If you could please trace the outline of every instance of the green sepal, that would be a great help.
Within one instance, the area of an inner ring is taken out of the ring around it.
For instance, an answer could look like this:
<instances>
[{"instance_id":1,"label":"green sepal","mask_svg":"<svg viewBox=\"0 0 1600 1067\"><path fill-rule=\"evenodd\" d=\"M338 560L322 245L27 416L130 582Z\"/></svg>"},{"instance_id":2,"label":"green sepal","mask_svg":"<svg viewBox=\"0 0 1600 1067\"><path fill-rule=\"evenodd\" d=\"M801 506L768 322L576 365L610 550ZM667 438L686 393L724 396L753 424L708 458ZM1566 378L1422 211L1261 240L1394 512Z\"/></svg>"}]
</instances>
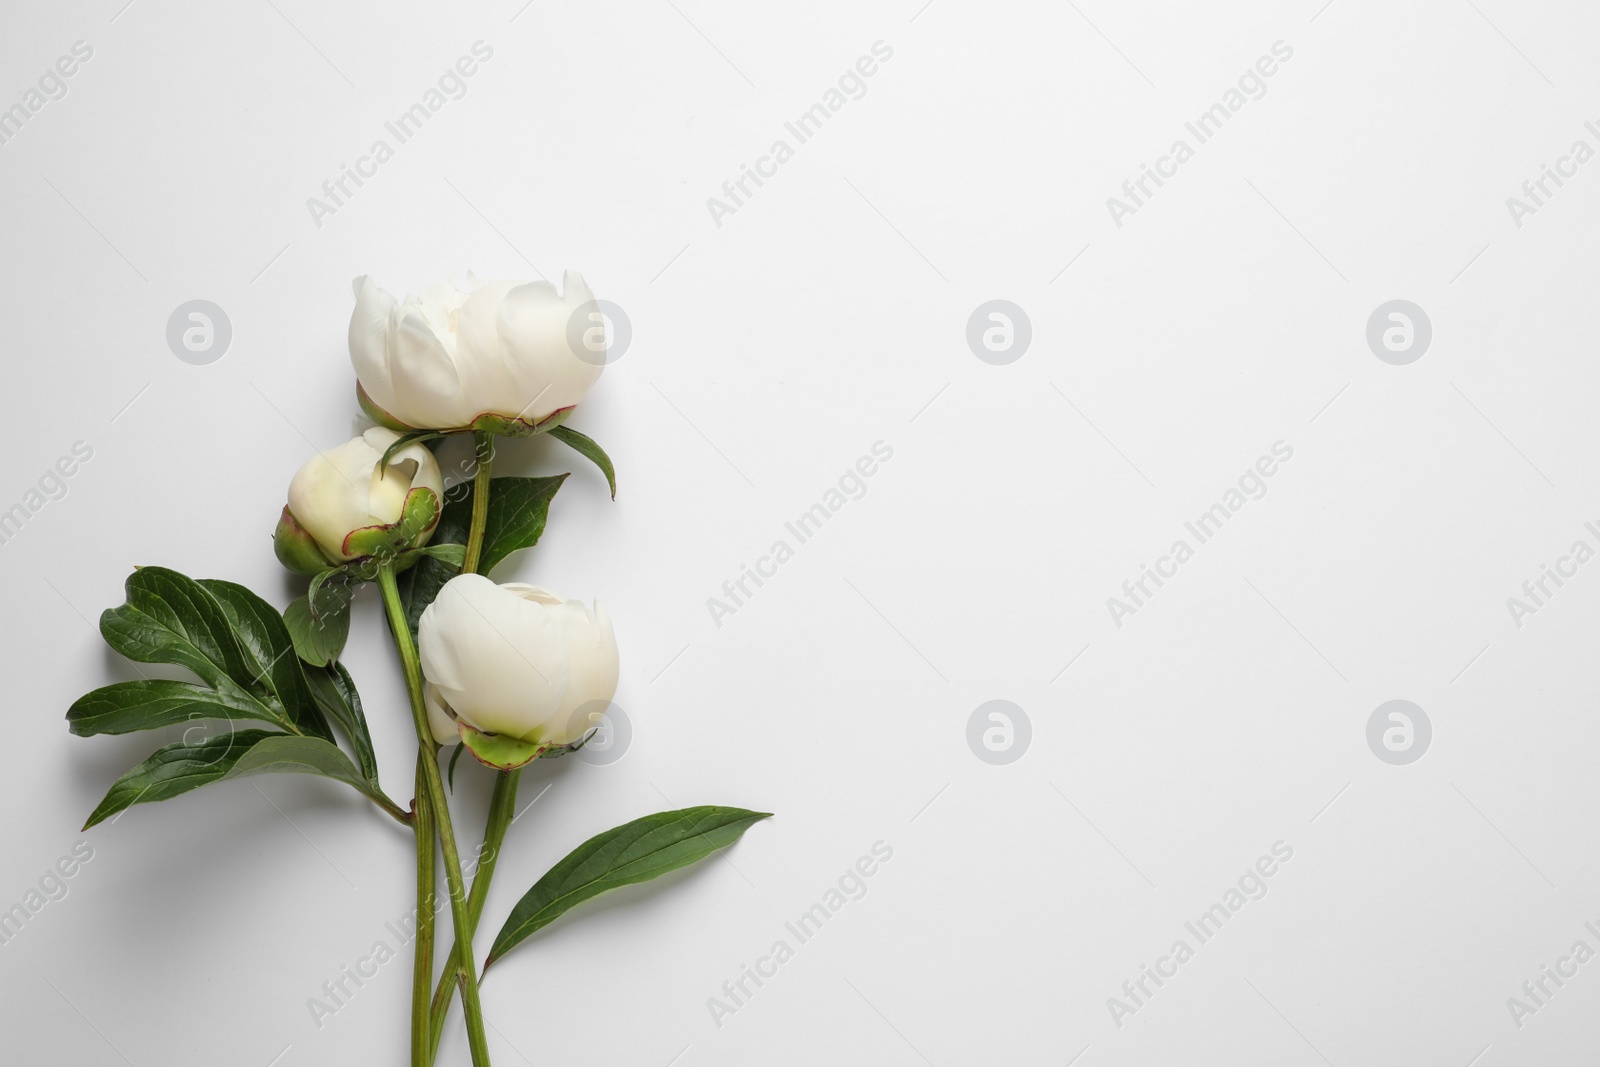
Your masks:
<instances>
[{"instance_id":1,"label":"green sepal","mask_svg":"<svg viewBox=\"0 0 1600 1067\"><path fill-rule=\"evenodd\" d=\"M553 745L540 754L540 759L557 759L575 753L583 748L599 731L597 726L577 741L564 745Z\"/></svg>"},{"instance_id":2,"label":"green sepal","mask_svg":"<svg viewBox=\"0 0 1600 1067\"><path fill-rule=\"evenodd\" d=\"M481 413L464 427L434 428L415 427L403 422L375 403L358 380L357 387L358 403L363 413L376 424L404 435L427 433L434 436L443 436L472 431L483 431L497 436L526 437L547 432L561 425L575 409L575 405L560 409L537 421L490 412Z\"/></svg>"},{"instance_id":3,"label":"green sepal","mask_svg":"<svg viewBox=\"0 0 1600 1067\"><path fill-rule=\"evenodd\" d=\"M575 405L560 409L537 421L490 412L481 413L466 426L445 428L421 428L406 424L376 404L358 381L357 386L358 403L363 413L376 424L404 435L429 434L428 438L413 438L414 441L472 431L482 431L496 436L525 437L547 432L561 426L575 409Z\"/></svg>"},{"instance_id":4,"label":"green sepal","mask_svg":"<svg viewBox=\"0 0 1600 1067\"><path fill-rule=\"evenodd\" d=\"M442 500L431 488L417 487L408 492L396 532L404 539L405 548L415 548L425 544L429 536L438 524L442 511Z\"/></svg>"},{"instance_id":5,"label":"green sepal","mask_svg":"<svg viewBox=\"0 0 1600 1067\"><path fill-rule=\"evenodd\" d=\"M616 482L614 466L608 455L594 440L574 429L563 425L552 428L549 432L552 438L559 440L593 462L604 475L608 483L612 500L616 499Z\"/></svg>"},{"instance_id":6,"label":"green sepal","mask_svg":"<svg viewBox=\"0 0 1600 1067\"><path fill-rule=\"evenodd\" d=\"M385 469L393 463L397 454L413 445L426 444L451 435L443 431L425 430L413 430L403 434L387 447L380 459L378 466Z\"/></svg>"},{"instance_id":7,"label":"green sepal","mask_svg":"<svg viewBox=\"0 0 1600 1067\"><path fill-rule=\"evenodd\" d=\"M438 524L441 513L439 497L429 487L415 487L408 492L400 518L396 522L365 527L352 531L345 537L342 547L345 556L387 558L423 544Z\"/></svg>"},{"instance_id":8,"label":"green sepal","mask_svg":"<svg viewBox=\"0 0 1600 1067\"><path fill-rule=\"evenodd\" d=\"M358 404L365 415L378 425L395 431L399 433L405 433L416 429L399 420L377 405L370 397L358 380L357 388Z\"/></svg>"},{"instance_id":9,"label":"green sepal","mask_svg":"<svg viewBox=\"0 0 1600 1067\"><path fill-rule=\"evenodd\" d=\"M559 409L539 421L491 413L479 414L466 429L484 432L498 436L521 438L548 432L560 426L575 409L575 405Z\"/></svg>"},{"instance_id":10,"label":"green sepal","mask_svg":"<svg viewBox=\"0 0 1600 1067\"><path fill-rule=\"evenodd\" d=\"M549 746L543 743L531 743L507 736L491 734L480 731L464 722L457 723L463 745L478 762L495 769L504 771L520 768L538 758Z\"/></svg>"},{"instance_id":11,"label":"green sepal","mask_svg":"<svg viewBox=\"0 0 1600 1067\"><path fill-rule=\"evenodd\" d=\"M447 777L449 786L453 793L453 785L454 775L461 756L466 749L466 745L457 745L452 755L448 765Z\"/></svg>"},{"instance_id":12,"label":"green sepal","mask_svg":"<svg viewBox=\"0 0 1600 1067\"><path fill-rule=\"evenodd\" d=\"M289 508L285 505L274 533L274 547L277 558L289 571L308 576L315 575L339 562L330 559L310 533L295 518Z\"/></svg>"}]
</instances>

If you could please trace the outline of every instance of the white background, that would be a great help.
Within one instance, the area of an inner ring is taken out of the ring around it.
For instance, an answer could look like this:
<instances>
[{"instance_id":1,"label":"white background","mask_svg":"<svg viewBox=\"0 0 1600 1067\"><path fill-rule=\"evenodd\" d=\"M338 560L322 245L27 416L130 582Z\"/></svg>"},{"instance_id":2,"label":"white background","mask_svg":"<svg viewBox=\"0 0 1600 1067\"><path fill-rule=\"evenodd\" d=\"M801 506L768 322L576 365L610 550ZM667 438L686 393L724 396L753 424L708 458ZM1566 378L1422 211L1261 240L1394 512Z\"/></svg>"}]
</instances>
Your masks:
<instances>
[{"instance_id":1,"label":"white background","mask_svg":"<svg viewBox=\"0 0 1600 1067\"><path fill-rule=\"evenodd\" d=\"M1557 1064L1594 1054L1600 962L1589 962L1519 1027L1506 1003L1600 921L1595 643L1600 563L1590 563L1518 628L1505 603L1599 519L1594 345L1600 163L1590 163L1518 227L1505 203L1600 119L1592 6L1499 0L991 3L374 3L101 1L6 7L0 106L10 106L80 39L94 55L0 152L3 511L79 440L94 457L0 549L8 757L0 785L0 909L19 902L81 840L94 858L0 950L0 1029L15 1063L268 1066L405 1061L409 952L318 1027L307 1002L413 906L412 837L338 785L296 776L230 782L78 832L111 780L175 734L70 738L62 713L85 690L134 676L94 628L135 564L241 581L283 606L304 588L274 562L269 537L293 470L352 431L355 403L344 339L357 274L405 291L457 271L529 277L576 269L631 317L633 342L573 419L615 457L621 493L554 441L509 444L507 472L571 472L542 543L498 572L604 602L618 623L633 747L610 767L565 760L532 769L483 925L491 931L536 876L590 833L659 808L718 802L774 811L721 860L588 906L528 941L483 986L496 1064L1443 1064ZM413 752L399 675L369 588L345 659L365 694L389 791L409 798ZM738 612L715 626L707 602L880 439L894 458ZM1115 624L1105 603L1280 440L1294 458L1135 615ZM1146 205L1116 226L1105 203L1280 40L1294 55ZM479 39L494 57L320 227L306 205ZM1118 1026L1106 1001L1159 957L1277 841L1294 856L1165 986ZM894 859L720 1027L707 1005L880 840ZM880 40L894 56L720 227L706 204ZM1367 748L1368 716L1396 697L1425 708L1435 736L1420 762L1391 767ZM234 340L217 363L181 363L164 340L172 309L200 297L227 311ZM998 297L1026 309L1033 344L1008 367L980 362L964 338L974 308ZM1398 297L1426 309L1434 341L1417 363L1382 363L1364 339L1373 309ZM1034 733L1022 760L992 767L967 748L968 716L991 698L1022 706ZM489 776L464 766L456 802L461 838L476 840ZM468 1062L456 1013L440 1062Z\"/></svg>"}]
</instances>

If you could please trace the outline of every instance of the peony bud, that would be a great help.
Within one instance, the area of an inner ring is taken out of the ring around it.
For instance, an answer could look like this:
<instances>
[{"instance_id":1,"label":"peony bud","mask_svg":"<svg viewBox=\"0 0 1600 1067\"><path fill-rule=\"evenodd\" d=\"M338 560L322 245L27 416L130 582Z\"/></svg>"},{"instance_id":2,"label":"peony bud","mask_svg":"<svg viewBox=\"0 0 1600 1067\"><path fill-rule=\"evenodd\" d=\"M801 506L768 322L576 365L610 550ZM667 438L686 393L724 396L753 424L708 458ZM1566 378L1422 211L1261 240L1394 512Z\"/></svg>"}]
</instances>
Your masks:
<instances>
[{"instance_id":1,"label":"peony bud","mask_svg":"<svg viewBox=\"0 0 1600 1067\"><path fill-rule=\"evenodd\" d=\"M351 560L424 545L437 525L443 500L443 479L434 455L422 444L412 444L398 451L387 466L379 467L384 452L400 438L393 430L375 427L351 441L313 457L294 475L274 539L278 558L289 570L311 575Z\"/></svg>"},{"instance_id":2,"label":"peony bud","mask_svg":"<svg viewBox=\"0 0 1600 1067\"><path fill-rule=\"evenodd\" d=\"M418 639L430 724L439 743L456 743L466 730L513 739L541 750L578 741L595 725L592 713L604 710L616 691L619 672L618 652L609 617L597 604L592 611L580 601L562 599L538 587L522 584L498 585L482 575L464 574L451 579L421 616Z\"/></svg>"},{"instance_id":3,"label":"peony bud","mask_svg":"<svg viewBox=\"0 0 1600 1067\"><path fill-rule=\"evenodd\" d=\"M594 298L578 273L567 272L562 295L548 282L495 281L480 284L469 274L465 291L449 280L398 301L366 276L355 279L356 304L349 327L349 345L362 407L377 423L397 429L478 430L519 437L559 426L599 377L605 358L589 349Z\"/></svg>"}]
</instances>

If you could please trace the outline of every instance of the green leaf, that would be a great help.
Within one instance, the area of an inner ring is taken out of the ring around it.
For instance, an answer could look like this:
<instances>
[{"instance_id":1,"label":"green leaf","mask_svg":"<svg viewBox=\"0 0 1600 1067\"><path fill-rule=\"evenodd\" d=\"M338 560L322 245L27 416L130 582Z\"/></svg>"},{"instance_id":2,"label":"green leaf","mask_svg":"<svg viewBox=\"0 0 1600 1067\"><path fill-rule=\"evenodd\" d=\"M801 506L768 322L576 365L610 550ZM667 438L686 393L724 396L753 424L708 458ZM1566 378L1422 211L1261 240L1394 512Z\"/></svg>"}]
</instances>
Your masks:
<instances>
[{"instance_id":1,"label":"green leaf","mask_svg":"<svg viewBox=\"0 0 1600 1067\"><path fill-rule=\"evenodd\" d=\"M380 467L386 468L393 462L396 455L414 444L430 442L448 436L442 431L423 429L407 431L401 434L385 451L380 460Z\"/></svg>"},{"instance_id":2,"label":"green leaf","mask_svg":"<svg viewBox=\"0 0 1600 1067\"><path fill-rule=\"evenodd\" d=\"M612 889L649 880L699 861L738 839L750 825L771 815L737 807L703 806L652 814L594 836L554 866L520 900L495 939L484 970L527 937L578 904Z\"/></svg>"},{"instance_id":3,"label":"green leaf","mask_svg":"<svg viewBox=\"0 0 1600 1067\"><path fill-rule=\"evenodd\" d=\"M138 662L176 664L192 670L213 690L216 701L245 717L274 722L288 730L331 739L329 729L308 689L286 627L275 609L242 586L217 581L199 582L166 568L150 567L137 569L126 582L127 603L101 614L101 632L115 650ZM248 713L241 709L252 702L258 707Z\"/></svg>"},{"instance_id":4,"label":"green leaf","mask_svg":"<svg viewBox=\"0 0 1600 1067\"><path fill-rule=\"evenodd\" d=\"M213 596L229 620L250 672L257 684L265 687L287 714L294 727L302 733L332 741L332 733L311 694L282 615L270 604L243 586L218 579L203 579L197 583Z\"/></svg>"},{"instance_id":5,"label":"green leaf","mask_svg":"<svg viewBox=\"0 0 1600 1067\"><path fill-rule=\"evenodd\" d=\"M408 555L425 556L444 563L458 570L465 561L466 548L465 544L442 543L444 544L433 544L413 550Z\"/></svg>"},{"instance_id":6,"label":"green leaf","mask_svg":"<svg viewBox=\"0 0 1600 1067\"><path fill-rule=\"evenodd\" d=\"M313 695L324 714L340 728L354 747L363 775L374 787L378 786L378 773L374 747L360 698L352 678L342 664L335 663L325 667L305 666L305 673Z\"/></svg>"},{"instance_id":7,"label":"green leaf","mask_svg":"<svg viewBox=\"0 0 1600 1067\"><path fill-rule=\"evenodd\" d=\"M544 531L550 502L568 475L560 475L546 478L508 477L491 479L491 493L479 570L486 573L512 552L535 545ZM440 521L416 565L398 576L401 599L414 636L423 611L433 602L442 586L459 573L460 561L452 562L437 550L452 545L464 546L468 536L475 486L467 481L448 490Z\"/></svg>"},{"instance_id":8,"label":"green leaf","mask_svg":"<svg viewBox=\"0 0 1600 1067\"><path fill-rule=\"evenodd\" d=\"M453 781L456 768L462 754L465 749L465 745L457 745L448 764L448 780L450 789L453 793Z\"/></svg>"},{"instance_id":9,"label":"green leaf","mask_svg":"<svg viewBox=\"0 0 1600 1067\"><path fill-rule=\"evenodd\" d=\"M316 667L323 667L337 660L348 638L354 589L348 580L313 581L312 591L292 603L284 613L284 620L296 651L301 659Z\"/></svg>"},{"instance_id":10,"label":"green leaf","mask_svg":"<svg viewBox=\"0 0 1600 1067\"><path fill-rule=\"evenodd\" d=\"M100 627L105 640L119 653L138 662L177 664L188 668L216 689L225 681L252 678L230 625L219 604L200 584L177 572L156 566L137 569L126 581L127 603L102 613Z\"/></svg>"},{"instance_id":11,"label":"green leaf","mask_svg":"<svg viewBox=\"0 0 1600 1067\"><path fill-rule=\"evenodd\" d=\"M375 799L387 800L363 778L344 752L328 741L257 730L249 730L215 736L195 743L181 742L166 746L117 780L86 822L85 830L137 803L148 803L168 799L215 782L268 772L317 774L347 783Z\"/></svg>"},{"instance_id":12,"label":"green leaf","mask_svg":"<svg viewBox=\"0 0 1600 1067\"><path fill-rule=\"evenodd\" d=\"M459 564L453 565L433 557L423 556L414 566L397 576L401 599L414 638L422 612L431 604L444 584L459 572ZM465 545L470 521L472 493L471 483L463 483L446 491L440 520L430 539L430 546L454 544Z\"/></svg>"},{"instance_id":13,"label":"green leaf","mask_svg":"<svg viewBox=\"0 0 1600 1067\"><path fill-rule=\"evenodd\" d=\"M134 804L160 801L200 787L224 777L251 747L270 738L287 736L267 731L251 730L220 735L195 743L179 742L162 748L116 781L84 825L85 830Z\"/></svg>"},{"instance_id":14,"label":"green leaf","mask_svg":"<svg viewBox=\"0 0 1600 1067\"><path fill-rule=\"evenodd\" d=\"M120 683L98 689L82 697L72 705L67 714L70 730L74 735L121 734L203 719L279 721L278 717L261 704L233 687L225 694L189 682L145 679Z\"/></svg>"},{"instance_id":15,"label":"green leaf","mask_svg":"<svg viewBox=\"0 0 1600 1067\"><path fill-rule=\"evenodd\" d=\"M614 467L609 457L594 440L574 429L563 425L554 428L548 431L550 435L566 444L593 462L605 476L609 486L612 499L616 499L616 484Z\"/></svg>"},{"instance_id":16,"label":"green leaf","mask_svg":"<svg viewBox=\"0 0 1600 1067\"><path fill-rule=\"evenodd\" d=\"M491 491L479 571L486 574L513 552L536 544L544 531L551 500L568 475L563 474L550 477L507 477L490 479Z\"/></svg>"}]
</instances>

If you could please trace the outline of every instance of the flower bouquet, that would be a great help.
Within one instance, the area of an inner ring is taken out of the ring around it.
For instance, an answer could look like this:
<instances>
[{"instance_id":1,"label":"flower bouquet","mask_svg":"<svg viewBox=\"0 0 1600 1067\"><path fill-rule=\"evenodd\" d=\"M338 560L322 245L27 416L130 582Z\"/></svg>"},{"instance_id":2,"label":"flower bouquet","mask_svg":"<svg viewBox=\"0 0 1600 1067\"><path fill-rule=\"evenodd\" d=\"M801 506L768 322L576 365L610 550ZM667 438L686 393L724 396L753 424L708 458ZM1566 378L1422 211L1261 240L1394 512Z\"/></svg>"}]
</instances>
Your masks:
<instances>
[{"instance_id":1,"label":"flower bouquet","mask_svg":"<svg viewBox=\"0 0 1600 1067\"><path fill-rule=\"evenodd\" d=\"M170 799L210 784L260 773L315 774L344 783L416 835L417 912L410 1034L412 1067L433 1064L452 1000L460 998L473 1065L490 1064L478 983L493 964L544 926L593 896L688 866L732 843L766 812L705 805L651 814L589 838L537 880L510 912L478 967L475 934L513 815L522 768L578 751L603 724L620 676L617 643L606 611L525 583L496 583L488 575L511 554L536 544L565 477L493 477L497 439L547 434L594 463L616 495L613 464L599 445L567 423L606 365L604 318L581 277L568 273L561 293L547 282L446 282L399 301L367 278L358 279L349 342L361 410L375 424L358 437L310 458L293 477L274 537L277 558L309 581L306 593L281 612L242 585L156 567L138 567L126 582L126 603L103 613L99 627L108 645L134 662L180 665L199 681L144 678L99 688L75 702L66 716L72 733L85 736L195 725L117 780L87 820L86 830L135 805ZM412 802L395 801L379 780L374 741L354 680L339 660L352 622L354 591L376 582L403 672L418 752ZM445 789L464 753L496 774L483 837L468 883ZM448 493L433 448L457 434L472 437L475 463L472 477ZM448 908L453 939L436 965L435 915ZM439 899L439 856L446 899Z\"/></svg>"}]
</instances>

